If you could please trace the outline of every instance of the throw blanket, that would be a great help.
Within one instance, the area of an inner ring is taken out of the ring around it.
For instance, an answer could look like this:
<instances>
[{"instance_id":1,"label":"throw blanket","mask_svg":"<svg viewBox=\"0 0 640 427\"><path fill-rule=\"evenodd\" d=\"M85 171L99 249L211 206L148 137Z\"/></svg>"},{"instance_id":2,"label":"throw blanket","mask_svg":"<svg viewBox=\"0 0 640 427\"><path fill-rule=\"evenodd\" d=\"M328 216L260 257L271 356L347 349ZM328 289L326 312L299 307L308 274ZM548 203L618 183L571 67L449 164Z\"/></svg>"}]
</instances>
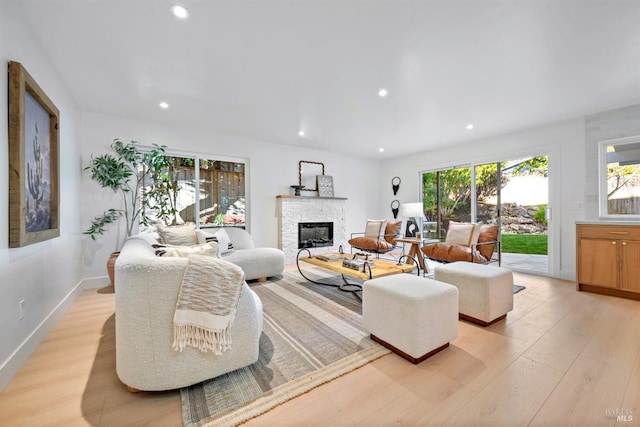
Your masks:
<instances>
[{"instance_id":1,"label":"throw blanket","mask_svg":"<svg viewBox=\"0 0 640 427\"><path fill-rule=\"evenodd\" d=\"M186 269L182 282L174 315L174 336L173 349L182 351L187 345L205 352L210 350L216 355L220 355L231 347L230 329L233 325L244 280L244 274L241 268L229 262L209 256L195 255L189 255Z\"/></svg>"}]
</instances>

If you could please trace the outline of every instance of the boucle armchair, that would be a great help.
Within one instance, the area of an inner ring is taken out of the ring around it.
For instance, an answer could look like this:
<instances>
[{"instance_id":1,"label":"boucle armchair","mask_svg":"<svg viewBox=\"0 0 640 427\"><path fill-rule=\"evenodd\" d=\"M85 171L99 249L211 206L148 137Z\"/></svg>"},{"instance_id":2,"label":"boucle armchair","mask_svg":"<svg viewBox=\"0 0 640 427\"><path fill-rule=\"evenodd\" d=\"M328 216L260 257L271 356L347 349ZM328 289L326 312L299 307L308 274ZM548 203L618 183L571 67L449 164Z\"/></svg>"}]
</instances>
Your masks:
<instances>
[{"instance_id":1,"label":"boucle armchair","mask_svg":"<svg viewBox=\"0 0 640 427\"><path fill-rule=\"evenodd\" d=\"M179 290L187 263L187 258L169 257L157 257L151 244L155 240L149 235L129 238L125 243L115 266L116 292L116 371L120 380L132 390L156 391L181 388L212 378L255 363L258 359L259 341L263 326L262 304L258 296L244 282L234 323L231 329L232 348L219 356L188 347L181 352L173 349L173 317Z\"/></svg>"},{"instance_id":2,"label":"boucle armchair","mask_svg":"<svg viewBox=\"0 0 640 427\"><path fill-rule=\"evenodd\" d=\"M284 252L280 249L267 247L256 247L252 236L245 230L241 228L229 227L224 229L227 233L233 245L234 250L228 253L222 254L222 259L233 263L242 268L245 274L245 280L257 280L261 281L267 278L281 275L284 272L285 262Z\"/></svg>"},{"instance_id":3,"label":"boucle armchair","mask_svg":"<svg viewBox=\"0 0 640 427\"><path fill-rule=\"evenodd\" d=\"M237 265L242 268L245 274L245 280L257 280L262 281L268 278L281 275L284 271L285 259L284 252L279 249L267 247L256 247L253 238L245 229L237 227L209 228L195 229L193 224L179 226L163 227L158 227L158 236L153 233L143 233L150 234L159 239L155 243L166 243L174 245L192 245L205 243L209 238L215 238L220 244L220 254L223 259Z\"/></svg>"}]
</instances>

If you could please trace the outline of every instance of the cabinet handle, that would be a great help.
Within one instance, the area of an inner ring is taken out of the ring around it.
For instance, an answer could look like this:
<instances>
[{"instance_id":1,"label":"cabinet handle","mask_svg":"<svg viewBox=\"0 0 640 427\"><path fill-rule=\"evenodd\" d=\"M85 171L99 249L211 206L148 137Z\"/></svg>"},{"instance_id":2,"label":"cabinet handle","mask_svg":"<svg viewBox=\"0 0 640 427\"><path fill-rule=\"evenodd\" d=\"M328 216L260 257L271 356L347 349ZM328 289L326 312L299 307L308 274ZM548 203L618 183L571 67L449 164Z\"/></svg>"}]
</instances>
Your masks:
<instances>
[{"instance_id":1,"label":"cabinet handle","mask_svg":"<svg viewBox=\"0 0 640 427\"><path fill-rule=\"evenodd\" d=\"M612 241L611 243L612 245L616 245L616 241Z\"/></svg>"},{"instance_id":2,"label":"cabinet handle","mask_svg":"<svg viewBox=\"0 0 640 427\"><path fill-rule=\"evenodd\" d=\"M622 245L625 246L627 245L627 242L622 242Z\"/></svg>"}]
</instances>

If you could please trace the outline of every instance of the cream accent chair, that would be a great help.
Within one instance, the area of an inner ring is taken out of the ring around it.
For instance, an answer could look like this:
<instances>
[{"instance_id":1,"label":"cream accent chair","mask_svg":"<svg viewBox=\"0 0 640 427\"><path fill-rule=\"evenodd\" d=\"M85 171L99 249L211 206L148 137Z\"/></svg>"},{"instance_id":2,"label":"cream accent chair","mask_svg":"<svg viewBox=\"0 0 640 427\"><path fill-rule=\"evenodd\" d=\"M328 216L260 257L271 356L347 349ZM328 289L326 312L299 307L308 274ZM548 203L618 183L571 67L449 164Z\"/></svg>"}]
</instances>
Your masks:
<instances>
[{"instance_id":1,"label":"cream accent chair","mask_svg":"<svg viewBox=\"0 0 640 427\"><path fill-rule=\"evenodd\" d=\"M245 274L245 280L254 280L263 281L270 277L278 276L283 274L285 266L285 258L284 253L281 249L266 247L256 247L252 236L245 230L241 228L231 227L224 227L225 230L229 236L234 247L233 251L227 254L222 254L222 259L233 263L242 268Z\"/></svg>"},{"instance_id":2,"label":"cream accent chair","mask_svg":"<svg viewBox=\"0 0 640 427\"><path fill-rule=\"evenodd\" d=\"M152 234L129 238L125 243L115 265L115 276L117 284L115 288L116 306L115 324L116 334L116 369L118 377L132 391L156 391L181 388L204 381L252 364L258 360L259 342L263 327L263 315L262 304L258 296L244 282L234 324L231 330L232 348L219 356L188 347L181 352L172 349L173 335L172 321L181 282L187 262L187 258L157 257L151 244L156 242Z\"/></svg>"},{"instance_id":3,"label":"cream accent chair","mask_svg":"<svg viewBox=\"0 0 640 427\"><path fill-rule=\"evenodd\" d=\"M285 260L284 252L279 249L267 247L256 247L253 238L245 229L237 227L207 228L196 230L192 225L166 227L160 232L160 236L154 233L141 233L160 238L164 232L173 236L173 241L167 242L176 245L192 245L205 242L201 233L211 236L220 231L227 235L233 246L233 250L229 252L221 249L221 258L242 268L245 274L245 280L249 281L254 280L263 281L270 277L279 276L284 272Z\"/></svg>"}]
</instances>

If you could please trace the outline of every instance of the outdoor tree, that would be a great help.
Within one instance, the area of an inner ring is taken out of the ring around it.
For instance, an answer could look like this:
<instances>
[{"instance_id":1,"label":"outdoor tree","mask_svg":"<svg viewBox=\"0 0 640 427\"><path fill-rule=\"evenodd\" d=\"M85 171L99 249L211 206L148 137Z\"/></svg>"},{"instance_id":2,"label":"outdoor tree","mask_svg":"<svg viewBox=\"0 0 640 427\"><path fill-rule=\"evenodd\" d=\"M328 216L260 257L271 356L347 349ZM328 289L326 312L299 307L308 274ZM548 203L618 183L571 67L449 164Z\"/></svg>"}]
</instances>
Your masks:
<instances>
[{"instance_id":1,"label":"outdoor tree","mask_svg":"<svg viewBox=\"0 0 640 427\"><path fill-rule=\"evenodd\" d=\"M438 212L438 193L439 199L440 213L442 217L457 217L468 212L471 201L471 167L460 167L434 172L423 173L423 199L425 215L429 218L436 219ZM547 176L548 166L547 156L539 156L516 162L508 165L504 162L500 162L501 170L500 182L502 188L507 184L511 175L537 174L537 175ZM480 203L497 195L498 178L497 173L497 163L489 163L475 167L476 193L477 199Z\"/></svg>"}]
</instances>

